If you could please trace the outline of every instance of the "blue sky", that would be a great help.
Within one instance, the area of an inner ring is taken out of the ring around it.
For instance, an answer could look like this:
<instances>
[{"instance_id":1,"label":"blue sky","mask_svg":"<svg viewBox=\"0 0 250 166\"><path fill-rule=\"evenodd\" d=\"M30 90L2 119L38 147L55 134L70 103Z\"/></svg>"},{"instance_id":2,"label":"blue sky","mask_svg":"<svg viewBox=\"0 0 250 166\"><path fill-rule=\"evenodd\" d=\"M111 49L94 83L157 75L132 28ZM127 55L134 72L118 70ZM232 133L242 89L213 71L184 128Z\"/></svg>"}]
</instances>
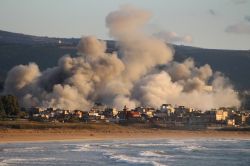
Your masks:
<instances>
[{"instance_id":1,"label":"blue sky","mask_svg":"<svg viewBox=\"0 0 250 166\"><path fill-rule=\"evenodd\" d=\"M108 13L119 8L120 5L128 4L148 10L152 13L152 19L148 24L146 29L148 33L158 33L159 31L174 32L181 38L188 35L192 37L192 42L180 42L177 44L182 44L208 48L243 49L250 49L250 0L0 0L0 29L9 31L35 35L57 37L79 37L85 35L95 35L100 38L105 39L109 39L108 31L105 25L105 18Z\"/></svg>"}]
</instances>

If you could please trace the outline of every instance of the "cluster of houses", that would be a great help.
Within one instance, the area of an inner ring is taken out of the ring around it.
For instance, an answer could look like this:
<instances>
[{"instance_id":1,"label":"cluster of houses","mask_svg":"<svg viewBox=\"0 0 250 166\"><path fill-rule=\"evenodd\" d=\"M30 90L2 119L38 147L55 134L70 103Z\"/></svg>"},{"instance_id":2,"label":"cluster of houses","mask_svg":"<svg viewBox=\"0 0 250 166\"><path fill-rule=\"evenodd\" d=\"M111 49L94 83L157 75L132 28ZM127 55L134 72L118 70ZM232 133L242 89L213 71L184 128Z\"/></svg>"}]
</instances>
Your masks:
<instances>
[{"instance_id":1,"label":"cluster of houses","mask_svg":"<svg viewBox=\"0 0 250 166\"><path fill-rule=\"evenodd\" d=\"M100 103L95 103L95 104L90 111L73 110L75 111L58 109L48 108L44 110L40 108L31 108L27 109L30 119L40 121L63 122L92 122L99 123L97 122L116 123L151 123L159 125L166 127L174 127L172 128L189 126L196 127L236 126L245 126L250 125L250 112L246 111L240 111L235 108L222 108L209 110L204 112L183 106L174 107L170 104L162 104L159 109L148 107L139 107L132 109L130 109L124 106L123 110L118 110L114 108L109 107Z\"/></svg>"}]
</instances>

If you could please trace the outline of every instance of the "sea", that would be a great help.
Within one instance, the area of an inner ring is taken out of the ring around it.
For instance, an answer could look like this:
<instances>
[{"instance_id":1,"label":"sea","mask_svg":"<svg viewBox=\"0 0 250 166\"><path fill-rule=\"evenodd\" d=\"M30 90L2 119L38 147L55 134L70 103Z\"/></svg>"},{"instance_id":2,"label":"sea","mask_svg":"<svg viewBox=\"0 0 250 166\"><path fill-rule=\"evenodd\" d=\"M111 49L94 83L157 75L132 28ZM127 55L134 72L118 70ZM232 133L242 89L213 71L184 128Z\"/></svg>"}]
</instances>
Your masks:
<instances>
[{"instance_id":1,"label":"sea","mask_svg":"<svg viewBox=\"0 0 250 166\"><path fill-rule=\"evenodd\" d=\"M189 139L182 138L180 139L172 139L136 140L82 141L39 142L15 143L4 143L0 144L0 165L3 166L14 165L21 166L39 166L44 165L48 166L57 165L61 166L66 165L79 166L83 165L90 166L103 166L107 165L128 166L219 166L250 166L250 140L238 139L211 139L213 138Z\"/></svg>"}]
</instances>

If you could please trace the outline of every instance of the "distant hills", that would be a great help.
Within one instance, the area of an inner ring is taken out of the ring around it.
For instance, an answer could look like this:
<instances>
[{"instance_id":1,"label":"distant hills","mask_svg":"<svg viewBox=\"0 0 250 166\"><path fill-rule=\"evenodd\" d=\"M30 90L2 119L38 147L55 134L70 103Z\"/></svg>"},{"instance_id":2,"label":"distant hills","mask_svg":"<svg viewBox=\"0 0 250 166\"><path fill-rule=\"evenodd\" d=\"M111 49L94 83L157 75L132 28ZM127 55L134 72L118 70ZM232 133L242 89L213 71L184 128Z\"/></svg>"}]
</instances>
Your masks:
<instances>
[{"instance_id":1,"label":"distant hills","mask_svg":"<svg viewBox=\"0 0 250 166\"><path fill-rule=\"evenodd\" d=\"M62 55L69 54L75 57L76 53L76 46L81 38L59 38L41 37L9 32L0 30L0 89L4 88L3 87L3 83L5 79L7 72L14 66L20 64L27 64L30 62L34 62L38 64L42 70L46 68L54 66L57 64L57 61ZM187 46L173 45L173 47L175 50L175 54L174 59L177 61L182 61L189 57L193 58L198 66L206 64L210 64L214 71L220 71L230 78L232 82L238 90L250 90L250 50L230 50L208 49ZM111 52L117 49L115 45L115 41L107 41L107 52Z\"/></svg>"},{"instance_id":2,"label":"distant hills","mask_svg":"<svg viewBox=\"0 0 250 166\"><path fill-rule=\"evenodd\" d=\"M70 44L75 45L78 43L79 39L80 38L59 38L47 37L43 37L28 35L23 34L19 33L16 33L5 31L0 30L0 43L3 44L22 44L26 45L43 44L58 44L59 42L60 41L64 43L65 44Z\"/></svg>"}]
</instances>

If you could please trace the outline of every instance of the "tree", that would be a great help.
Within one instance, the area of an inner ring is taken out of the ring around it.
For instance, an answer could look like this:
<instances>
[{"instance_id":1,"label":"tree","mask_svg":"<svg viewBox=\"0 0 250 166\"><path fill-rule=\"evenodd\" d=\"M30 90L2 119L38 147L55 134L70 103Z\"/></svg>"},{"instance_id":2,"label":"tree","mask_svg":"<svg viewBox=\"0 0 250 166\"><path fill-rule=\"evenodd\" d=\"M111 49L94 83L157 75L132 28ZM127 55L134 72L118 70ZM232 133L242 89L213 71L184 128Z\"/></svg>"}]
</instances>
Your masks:
<instances>
[{"instance_id":1,"label":"tree","mask_svg":"<svg viewBox=\"0 0 250 166\"><path fill-rule=\"evenodd\" d=\"M1 96L0 98L0 119L4 119L6 116L6 115L3 104L1 100Z\"/></svg>"},{"instance_id":2,"label":"tree","mask_svg":"<svg viewBox=\"0 0 250 166\"><path fill-rule=\"evenodd\" d=\"M17 98L15 96L11 95L5 95L7 96L2 96L1 99L1 103L2 101L3 108L7 116L17 116L19 114L20 110L20 109Z\"/></svg>"}]
</instances>

